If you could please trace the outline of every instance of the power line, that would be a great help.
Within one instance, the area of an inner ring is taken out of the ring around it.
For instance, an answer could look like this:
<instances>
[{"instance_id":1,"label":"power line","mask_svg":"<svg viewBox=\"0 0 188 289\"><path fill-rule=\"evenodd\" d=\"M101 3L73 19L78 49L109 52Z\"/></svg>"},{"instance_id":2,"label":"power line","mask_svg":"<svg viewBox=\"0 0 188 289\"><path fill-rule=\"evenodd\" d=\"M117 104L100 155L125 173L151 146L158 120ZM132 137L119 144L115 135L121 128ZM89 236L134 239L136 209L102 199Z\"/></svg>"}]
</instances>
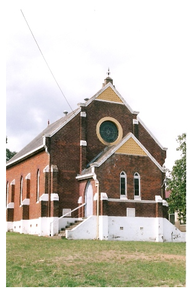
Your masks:
<instances>
[{"instance_id":1,"label":"power line","mask_svg":"<svg viewBox=\"0 0 188 289\"><path fill-rule=\"evenodd\" d=\"M61 93L65 99L68 105L72 111L73 112L74 112L66 97L63 92L53 73L41 49L33 33L25 16L22 10L20 8L20 10L25 21L28 27L35 42L45 62L51 74L59 89Z\"/></svg>"}]
</instances>

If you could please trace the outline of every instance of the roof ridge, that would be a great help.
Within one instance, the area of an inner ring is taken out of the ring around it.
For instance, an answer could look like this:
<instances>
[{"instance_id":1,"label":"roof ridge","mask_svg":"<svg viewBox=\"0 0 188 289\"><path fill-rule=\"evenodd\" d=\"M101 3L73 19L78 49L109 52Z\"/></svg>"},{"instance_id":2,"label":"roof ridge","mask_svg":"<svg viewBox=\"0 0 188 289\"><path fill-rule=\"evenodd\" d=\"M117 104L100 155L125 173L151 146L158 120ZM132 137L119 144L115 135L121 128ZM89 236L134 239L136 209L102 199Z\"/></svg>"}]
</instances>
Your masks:
<instances>
[{"instance_id":1,"label":"roof ridge","mask_svg":"<svg viewBox=\"0 0 188 289\"><path fill-rule=\"evenodd\" d=\"M34 152L37 151L43 147L45 147L45 145L43 142L43 136L47 136L51 137L57 132L69 121L75 116L78 114L74 112L79 112L80 108L76 108L76 109L65 116L62 117L55 121L49 125L25 146L16 154L6 163L7 166L12 164L17 161L22 159Z\"/></svg>"},{"instance_id":2,"label":"roof ridge","mask_svg":"<svg viewBox=\"0 0 188 289\"><path fill-rule=\"evenodd\" d=\"M161 149L166 150L167 150L167 148L162 146L160 142L158 140L149 129L141 119L140 117L137 117L137 119L146 130L157 144L158 144Z\"/></svg>"},{"instance_id":3,"label":"roof ridge","mask_svg":"<svg viewBox=\"0 0 188 289\"><path fill-rule=\"evenodd\" d=\"M125 100L124 98L119 92L114 85L110 82L107 83L107 84L102 87L99 91L86 102L86 106L87 106L94 100L109 87L111 87L114 92L115 93L116 93L119 98L120 98L122 102L121 104L125 105L132 114L136 114L140 113L138 111L134 111ZM100 99L100 101L106 101L101 99Z\"/></svg>"},{"instance_id":4,"label":"roof ridge","mask_svg":"<svg viewBox=\"0 0 188 289\"><path fill-rule=\"evenodd\" d=\"M98 160L90 164L91 167L92 165L98 167L100 166L113 154L125 143L132 137L135 142L143 149L146 154L155 164L161 171L164 171L163 167L158 163L158 162L145 147L134 135L133 133L129 132L119 143L109 148L104 154L105 155L101 155ZM106 154L106 158L105 156Z\"/></svg>"}]
</instances>

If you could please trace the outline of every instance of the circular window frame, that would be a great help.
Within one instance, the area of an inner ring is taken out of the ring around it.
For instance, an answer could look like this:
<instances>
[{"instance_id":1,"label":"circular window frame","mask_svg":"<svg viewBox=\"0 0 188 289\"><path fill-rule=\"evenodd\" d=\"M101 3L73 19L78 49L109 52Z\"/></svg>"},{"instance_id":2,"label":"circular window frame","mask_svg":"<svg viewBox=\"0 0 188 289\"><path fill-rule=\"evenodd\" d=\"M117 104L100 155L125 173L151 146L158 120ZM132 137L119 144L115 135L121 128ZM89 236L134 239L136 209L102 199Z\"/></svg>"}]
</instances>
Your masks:
<instances>
[{"instance_id":1,"label":"circular window frame","mask_svg":"<svg viewBox=\"0 0 188 289\"><path fill-rule=\"evenodd\" d=\"M98 138L104 145L111 146L117 144L122 138L123 134L123 130L121 125L117 120L112 117L105 117L101 119L100 119L96 126L96 133ZM106 122L104 121L109 121L114 123L116 126L118 131L118 135L117 139L113 142L107 142L101 137L100 132L100 127L103 122Z\"/></svg>"}]
</instances>

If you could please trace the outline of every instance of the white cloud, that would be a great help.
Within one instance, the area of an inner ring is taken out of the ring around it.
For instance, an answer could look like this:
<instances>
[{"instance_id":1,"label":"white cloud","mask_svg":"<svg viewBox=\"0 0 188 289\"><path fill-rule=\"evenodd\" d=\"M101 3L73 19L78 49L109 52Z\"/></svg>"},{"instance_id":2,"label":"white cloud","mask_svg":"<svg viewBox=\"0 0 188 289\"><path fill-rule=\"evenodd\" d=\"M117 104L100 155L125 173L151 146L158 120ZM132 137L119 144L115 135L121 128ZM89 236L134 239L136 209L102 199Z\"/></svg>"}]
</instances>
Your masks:
<instances>
[{"instance_id":1,"label":"white cloud","mask_svg":"<svg viewBox=\"0 0 188 289\"><path fill-rule=\"evenodd\" d=\"M186 111L185 98L187 97L188 57L187 29L188 25L186 5L186 1L108 1L101 1L26 1L9 1L6 18L7 52L7 133L9 140L8 146L12 150L19 150L41 131L47 124L49 118L51 122L61 117L65 109L70 111L69 107L51 75L34 41L20 10L22 10L48 63L52 70L61 88L73 109L86 97L92 97L101 87L108 67L110 67L115 86L133 109L140 111L140 117L163 145L169 148L167 164L171 167L176 158L176 137L186 130L185 119Z\"/></svg>"}]
</instances>

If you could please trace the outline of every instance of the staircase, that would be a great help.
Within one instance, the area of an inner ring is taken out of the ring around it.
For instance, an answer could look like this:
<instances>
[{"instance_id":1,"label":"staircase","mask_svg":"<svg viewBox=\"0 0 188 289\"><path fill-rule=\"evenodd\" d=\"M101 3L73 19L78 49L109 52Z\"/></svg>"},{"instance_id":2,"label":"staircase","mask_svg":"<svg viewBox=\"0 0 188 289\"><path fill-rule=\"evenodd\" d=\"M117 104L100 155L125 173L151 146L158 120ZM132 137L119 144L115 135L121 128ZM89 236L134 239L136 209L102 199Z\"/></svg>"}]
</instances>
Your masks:
<instances>
[{"instance_id":1,"label":"staircase","mask_svg":"<svg viewBox=\"0 0 188 289\"><path fill-rule=\"evenodd\" d=\"M76 221L73 223L68 223L66 227L61 229L58 234L58 235L51 237L57 239L62 239L66 238L66 232L67 228L69 230L71 230L77 226L84 221L82 220L78 220L80 221Z\"/></svg>"}]
</instances>

